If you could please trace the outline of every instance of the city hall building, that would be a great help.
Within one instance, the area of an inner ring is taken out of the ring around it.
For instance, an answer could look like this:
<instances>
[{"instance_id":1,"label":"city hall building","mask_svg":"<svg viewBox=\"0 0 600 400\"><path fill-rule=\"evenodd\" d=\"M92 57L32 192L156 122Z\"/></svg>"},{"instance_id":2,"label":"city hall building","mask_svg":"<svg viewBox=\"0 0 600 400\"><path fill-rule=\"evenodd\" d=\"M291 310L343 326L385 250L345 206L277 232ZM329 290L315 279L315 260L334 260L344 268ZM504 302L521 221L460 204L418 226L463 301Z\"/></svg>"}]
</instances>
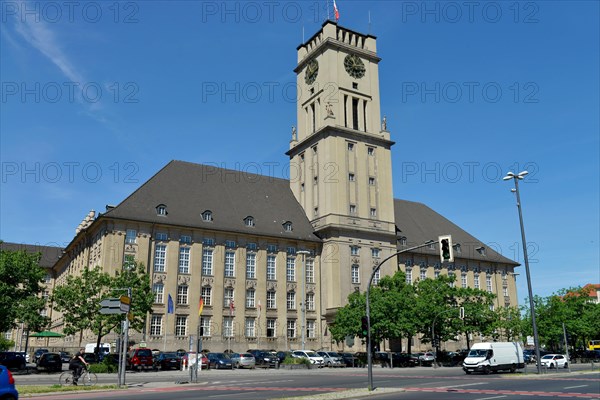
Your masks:
<instances>
[{"instance_id":1,"label":"city hall building","mask_svg":"<svg viewBox=\"0 0 600 400\"><path fill-rule=\"evenodd\" d=\"M54 285L64 284L67 276L98 265L110 273L122 269L127 256L145 265L150 275L155 301L143 332L132 332L133 339L152 348L186 349L201 325L204 347L213 351L245 351L250 348L287 349L326 349L354 351L365 350L359 339L352 345L332 342L328 328L352 291L364 292L374 267L394 253L445 234L453 235L455 263L441 263L437 243L400 255L383 264L374 281L402 269L410 282L454 273L457 285L485 289L497 295L494 306L517 306L514 269L518 266L424 204L394 198L392 184L392 136L380 111L379 66L375 36L354 32L328 20L316 34L297 48L297 128L292 129L288 152L293 178L288 180L180 161L170 162L116 206L108 206L102 214L90 213L78 227L76 235L53 267ZM60 330L62 322L60 314L49 309L53 330ZM78 336L65 338L64 346L78 346ZM173 300L173 314L166 313L169 294ZM95 336L89 332L84 341L95 341ZM429 348L415 339L415 348ZM335 84L334 98L326 85ZM204 301L202 313L198 314L200 298Z\"/></svg>"}]
</instances>

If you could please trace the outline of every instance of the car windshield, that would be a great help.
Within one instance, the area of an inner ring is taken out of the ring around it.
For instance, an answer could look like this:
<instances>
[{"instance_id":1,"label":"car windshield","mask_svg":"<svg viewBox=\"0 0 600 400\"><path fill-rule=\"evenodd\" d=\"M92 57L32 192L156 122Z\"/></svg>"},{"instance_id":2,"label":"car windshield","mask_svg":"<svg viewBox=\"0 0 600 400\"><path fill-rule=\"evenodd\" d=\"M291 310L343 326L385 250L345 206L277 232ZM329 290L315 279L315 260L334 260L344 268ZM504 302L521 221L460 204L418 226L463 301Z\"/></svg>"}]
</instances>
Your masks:
<instances>
[{"instance_id":1,"label":"car windshield","mask_svg":"<svg viewBox=\"0 0 600 400\"><path fill-rule=\"evenodd\" d=\"M327 354L331 357L340 357L340 355L338 353L334 352L330 352Z\"/></svg>"},{"instance_id":2,"label":"car windshield","mask_svg":"<svg viewBox=\"0 0 600 400\"><path fill-rule=\"evenodd\" d=\"M546 355L541 358L543 359L553 359L554 356L550 355Z\"/></svg>"},{"instance_id":3,"label":"car windshield","mask_svg":"<svg viewBox=\"0 0 600 400\"><path fill-rule=\"evenodd\" d=\"M139 349L137 353L138 356L152 356L152 354L151 350L147 349Z\"/></svg>"},{"instance_id":4,"label":"car windshield","mask_svg":"<svg viewBox=\"0 0 600 400\"><path fill-rule=\"evenodd\" d=\"M487 350L485 349L473 349L469 351L468 356L469 357L485 357L487 353Z\"/></svg>"},{"instance_id":5,"label":"car windshield","mask_svg":"<svg viewBox=\"0 0 600 400\"><path fill-rule=\"evenodd\" d=\"M315 352L309 351L307 351L305 352L308 357L318 357L318 356Z\"/></svg>"}]
</instances>

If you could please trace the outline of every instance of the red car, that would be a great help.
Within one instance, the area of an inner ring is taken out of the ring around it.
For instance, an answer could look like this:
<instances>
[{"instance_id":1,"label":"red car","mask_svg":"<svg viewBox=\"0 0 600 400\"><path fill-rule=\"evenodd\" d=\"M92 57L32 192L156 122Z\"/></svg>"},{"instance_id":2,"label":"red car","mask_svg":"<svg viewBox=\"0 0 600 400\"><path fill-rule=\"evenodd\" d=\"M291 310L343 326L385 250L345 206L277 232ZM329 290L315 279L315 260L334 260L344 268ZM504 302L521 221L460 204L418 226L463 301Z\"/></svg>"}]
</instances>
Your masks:
<instances>
[{"instance_id":1,"label":"red car","mask_svg":"<svg viewBox=\"0 0 600 400\"><path fill-rule=\"evenodd\" d=\"M139 348L130 350L127 354L127 368L133 370L150 370L154 368L154 364L153 357L151 349L145 348Z\"/></svg>"}]
</instances>

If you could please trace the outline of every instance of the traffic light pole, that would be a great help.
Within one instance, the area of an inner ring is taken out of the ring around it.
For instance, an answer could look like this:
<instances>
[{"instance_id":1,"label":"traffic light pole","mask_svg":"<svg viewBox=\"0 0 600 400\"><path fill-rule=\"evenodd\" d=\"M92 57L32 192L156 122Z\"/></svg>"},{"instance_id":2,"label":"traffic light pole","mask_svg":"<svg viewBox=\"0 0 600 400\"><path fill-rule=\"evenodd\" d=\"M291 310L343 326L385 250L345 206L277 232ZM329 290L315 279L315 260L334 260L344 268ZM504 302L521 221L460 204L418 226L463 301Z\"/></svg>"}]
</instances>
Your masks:
<instances>
[{"instance_id":1,"label":"traffic light pole","mask_svg":"<svg viewBox=\"0 0 600 400\"><path fill-rule=\"evenodd\" d=\"M408 252L420 248L428 246L433 243L436 243L432 239L423 244L405 249L397 252L393 254L386 258L377 265L373 270L368 283L366 294L366 314L368 330L367 333L367 353L368 375L368 390L370 391L374 390L373 386L372 363L372 356L371 333L370 310L370 291L371 285L375 275L382 265L387 261L403 253Z\"/></svg>"}]
</instances>

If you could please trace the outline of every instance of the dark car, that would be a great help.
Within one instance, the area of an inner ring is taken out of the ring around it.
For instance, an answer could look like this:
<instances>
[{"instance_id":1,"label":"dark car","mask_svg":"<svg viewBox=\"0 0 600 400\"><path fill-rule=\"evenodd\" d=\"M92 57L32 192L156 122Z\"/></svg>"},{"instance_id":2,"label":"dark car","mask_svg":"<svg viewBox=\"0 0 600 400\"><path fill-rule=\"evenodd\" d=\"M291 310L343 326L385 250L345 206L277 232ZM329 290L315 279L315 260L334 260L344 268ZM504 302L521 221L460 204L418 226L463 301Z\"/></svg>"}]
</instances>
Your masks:
<instances>
[{"instance_id":1,"label":"dark car","mask_svg":"<svg viewBox=\"0 0 600 400\"><path fill-rule=\"evenodd\" d=\"M273 368L277 366L279 362L279 359L277 355L270 352L264 351L258 351L253 354L255 358L255 363L256 367L261 367L268 368L273 367Z\"/></svg>"},{"instance_id":2,"label":"dark car","mask_svg":"<svg viewBox=\"0 0 600 400\"><path fill-rule=\"evenodd\" d=\"M155 369L167 370L176 369L181 369L181 357L175 352L160 352L154 359L154 365Z\"/></svg>"},{"instance_id":3,"label":"dark car","mask_svg":"<svg viewBox=\"0 0 600 400\"><path fill-rule=\"evenodd\" d=\"M41 355L36 364L36 369L39 371L54 372L58 372L62 371L62 360L60 354L56 353L52 353L48 352Z\"/></svg>"},{"instance_id":4,"label":"dark car","mask_svg":"<svg viewBox=\"0 0 600 400\"><path fill-rule=\"evenodd\" d=\"M15 381L10 371L4 366L0 365L0 398L4 400L18 400L19 394L15 387Z\"/></svg>"},{"instance_id":5,"label":"dark car","mask_svg":"<svg viewBox=\"0 0 600 400\"><path fill-rule=\"evenodd\" d=\"M0 352L0 364L10 369L15 369L22 370L26 369L26 360L22 353L16 352Z\"/></svg>"},{"instance_id":6,"label":"dark car","mask_svg":"<svg viewBox=\"0 0 600 400\"><path fill-rule=\"evenodd\" d=\"M37 349L34 353L34 361L36 364L42 354L49 352L49 350L48 349L40 348L41 349Z\"/></svg>"},{"instance_id":7,"label":"dark car","mask_svg":"<svg viewBox=\"0 0 600 400\"><path fill-rule=\"evenodd\" d=\"M419 363L418 357L416 357L411 354L400 352L392 353L392 357L393 367L413 367L418 365Z\"/></svg>"},{"instance_id":8,"label":"dark car","mask_svg":"<svg viewBox=\"0 0 600 400\"><path fill-rule=\"evenodd\" d=\"M145 348L139 348L130 350L127 354L127 368L132 370L136 370L153 369L154 365L153 359L152 350Z\"/></svg>"},{"instance_id":9,"label":"dark car","mask_svg":"<svg viewBox=\"0 0 600 400\"><path fill-rule=\"evenodd\" d=\"M345 352L341 352L339 353L342 358L343 362L345 363L346 367L357 367L358 365L358 360L353 354Z\"/></svg>"},{"instance_id":10,"label":"dark car","mask_svg":"<svg viewBox=\"0 0 600 400\"><path fill-rule=\"evenodd\" d=\"M210 368L221 369L233 369L233 364L230 358L226 354L222 353L213 353L211 352L206 355L209 361Z\"/></svg>"},{"instance_id":11,"label":"dark car","mask_svg":"<svg viewBox=\"0 0 600 400\"><path fill-rule=\"evenodd\" d=\"M64 363L69 363L73 356L68 352L64 351L60 351L59 353L62 361Z\"/></svg>"},{"instance_id":12,"label":"dark car","mask_svg":"<svg viewBox=\"0 0 600 400\"><path fill-rule=\"evenodd\" d=\"M288 351L278 351L276 354L277 357L279 361L279 364L282 364L287 357L291 358L293 357L292 352Z\"/></svg>"}]
</instances>

